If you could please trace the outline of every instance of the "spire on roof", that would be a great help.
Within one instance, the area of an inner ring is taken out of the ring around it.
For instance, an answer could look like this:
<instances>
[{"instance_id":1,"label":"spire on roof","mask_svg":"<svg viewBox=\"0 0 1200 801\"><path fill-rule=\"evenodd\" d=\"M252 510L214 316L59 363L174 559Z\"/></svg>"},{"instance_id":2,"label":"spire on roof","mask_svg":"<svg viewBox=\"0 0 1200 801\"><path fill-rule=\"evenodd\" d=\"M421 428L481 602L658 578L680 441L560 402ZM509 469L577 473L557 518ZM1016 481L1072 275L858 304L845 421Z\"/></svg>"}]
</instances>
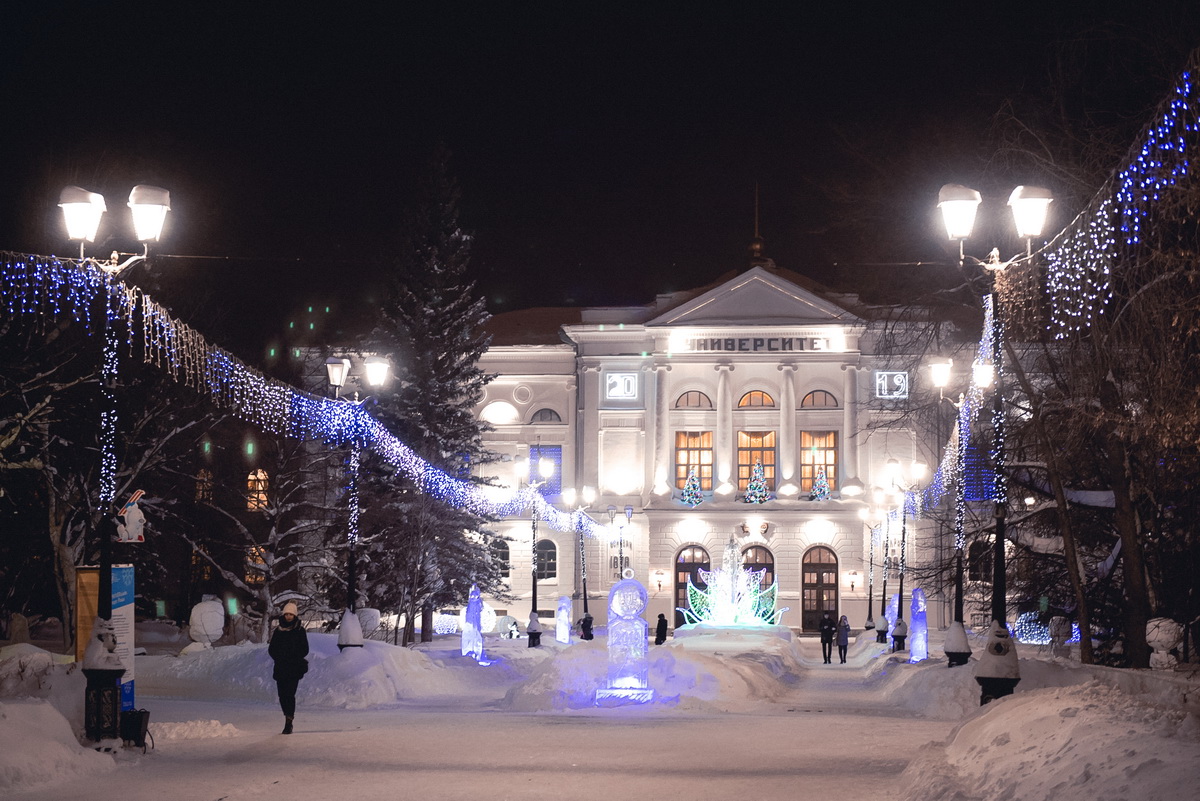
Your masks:
<instances>
[{"instance_id":1,"label":"spire on roof","mask_svg":"<svg viewBox=\"0 0 1200 801\"><path fill-rule=\"evenodd\" d=\"M747 269L757 266L774 266L774 261L764 255L764 242L759 232L759 187L756 181L755 189L754 236L749 247L749 261Z\"/></svg>"}]
</instances>

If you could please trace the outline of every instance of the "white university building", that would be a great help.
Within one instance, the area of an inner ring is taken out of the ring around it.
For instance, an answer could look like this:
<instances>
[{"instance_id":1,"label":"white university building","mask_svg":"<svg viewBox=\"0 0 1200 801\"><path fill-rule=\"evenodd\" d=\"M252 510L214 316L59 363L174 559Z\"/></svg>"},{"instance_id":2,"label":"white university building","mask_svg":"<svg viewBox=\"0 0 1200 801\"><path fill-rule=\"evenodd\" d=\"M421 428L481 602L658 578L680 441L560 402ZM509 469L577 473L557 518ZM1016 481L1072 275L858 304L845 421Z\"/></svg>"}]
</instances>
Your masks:
<instances>
[{"instance_id":1,"label":"white university building","mask_svg":"<svg viewBox=\"0 0 1200 801\"><path fill-rule=\"evenodd\" d=\"M607 526L612 511L611 537L584 541L589 610L599 626L606 622L608 591L624 572L649 589L648 622L664 612L673 627L682 622L675 609L687 605L687 580L699 568L719 567L726 544L735 540L746 565L766 570L764 581L777 583L778 606L790 608L779 621L795 630L814 631L823 610L846 615L857 630L868 618L868 590L873 589L873 618L878 620L883 578L880 553L860 515L865 496L851 497L847 486L888 486L887 461L935 463L939 452L932 432L915 431L906 413L911 375L877 352L878 329L862 317L857 297L830 293L760 257L747 270L700 289L659 296L651 305L630 307L534 309L497 315L489 325L494 341L479 366L495 376L476 412L493 427L484 444L504 460L486 471L515 484L505 472L516 462L550 458L555 470L540 490L552 505L568 510L569 488L596 492L586 514ZM583 615L581 558L576 533L536 526L528 512L499 521L493 529L506 537L510 600L486 599L496 609L523 620L529 615L536 552L538 608L544 621L552 618L560 596L572 597L574 621ZM933 563L939 554L917 551L942 547L949 534L931 520L908 521L906 563ZM930 598L929 625L945 626L948 600L935 588L925 588ZM743 500L758 462L771 499L759 504ZM699 479L702 502L693 507L681 499L691 473ZM809 500L822 472L829 486L828 498ZM893 532L889 550L898 565L900 541ZM896 593L899 577L894 565L886 592Z\"/></svg>"}]
</instances>

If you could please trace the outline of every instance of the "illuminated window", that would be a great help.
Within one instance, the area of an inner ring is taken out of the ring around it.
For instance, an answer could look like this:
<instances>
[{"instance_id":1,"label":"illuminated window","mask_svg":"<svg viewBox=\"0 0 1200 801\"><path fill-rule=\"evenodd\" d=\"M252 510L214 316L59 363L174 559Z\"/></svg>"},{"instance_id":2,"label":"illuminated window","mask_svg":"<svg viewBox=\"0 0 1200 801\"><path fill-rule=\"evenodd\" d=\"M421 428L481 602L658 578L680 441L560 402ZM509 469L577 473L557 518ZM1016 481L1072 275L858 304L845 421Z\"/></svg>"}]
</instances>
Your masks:
<instances>
[{"instance_id":1,"label":"illuminated window","mask_svg":"<svg viewBox=\"0 0 1200 801\"><path fill-rule=\"evenodd\" d=\"M682 393L675 403L675 408L713 409L713 405L711 400L705 393L695 390Z\"/></svg>"},{"instance_id":2,"label":"illuminated window","mask_svg":"<svg viewBox=\"0 0 1200 801\"><path fill-rule=\"evenodd\" d=\"M542 408L535 412L531 417L530 422L535 424L540 423L561 423L562 419L558 412L549 408Z\"/></svg>"},{"instance_id":3,"label":"illuminated window","mask_svg":"<svg viewBox=\"0 0 1200 801\"><path fill-rule=\"evenodd\" d=\"M192 579L193 583L204 582L208 582L213 579L214 571L213 567L204 553L197 549L193 551L191 558Z\"/></svg>"},{"instance_id":4,"label":"illuminated window","mask_svg":"<svg viewBox=\"0 0 1200 801\"><path fill-rule=\"evenodd\" d=\"M266 574L266 553L263 546L251 546L246 553L244 577L246 585L260 585L264 583Z\"/></svg>"},{"instance_id":5,"label":"illuminated window","mask_svg":"<svg viewBox=\"0 0 1200 801\"><path fill-rule=\"evenodd\" d=\"M764 570L760 586L768 587L774 583L774 562L772 553L765 547L754 545L743 550L743 567L755 571Z\"/></svg>"},{"instance_id":6,"label":"illuminated window","mask_svg":"<svg viewBox=\"0 0 1200 801\"><path fill-rule=\"evenodd\" d=\"M738 442L737 454L738 460L738 490L745 491L752 476L753 468L756 462L762 463L764 477L768 491L775 491L776 439L776 431L739 431L737 436Z\"/></svg>"},{"instance_id":7,"label":"illuminated window","mask_svg":"<svg viewBox=\"0 0 1200 801\"><path fill-rule=\"evenodd\" d=\"M264 469L256 469L247 476L247 510L252 511L258 511L266 508L269 483L268 475Z\"/></svg>"},{"instance_id":8,"label":"illuminated window","mask_svg":"<svg viewBox=\"0 0 1200 801\"><path fill-rule=\"evenodd\" d=\"M700 490L705 491L712 491L713 465L713 431L678 431L676 435L676 488L683 489L690 472L694 470L700 482Z\"/></svg>"},{"instance_id":9,"label":"illuminated window","mask_svg":"<svg viewBox=\"0 0 1200 801\"><path fill-rule=\"evenodd\" d=\"M557 578L557 549L553 541L547 540L539 540L536 547L537 568L536 573L539 580Z\"/></svg>"},{"instance_id":10,"label":"illuminated window","mask_svg":"<svg viewBox=\"0 0 1200 801\"><path fill-rule=\"evenodd\" d=\"M501 577L506 578L510 577L511 568L510 559L510 549L508 543L502 540L493 540L490 546L491 558L498 565Z\"/></svg>"},{"instance_id":11,"label":"illuminated window","mask_svg":"<svg viewBox=\"0 0 1200 801\"><path fill-rule=\"evenodd\" d=\"M762 391L755 390L747 393L738 401L738 408L751 408L774 407L775 403L772 397L766 393Z\"/></svg>"},{"instance_id":12,"label":"illuminated window","mask_svg":"<svg viewBox=\"0 0 1200 801\"><path fill-rule=\"evenodd\" d=\"M833 431L810 432L803 430L800 434L800 476L802 492L810 492L818 472L823 469L831 491L837 490L837 432Z\"/></svg>"},{"instance_id":13,"label":"illuminated window","mask_svg":"<svg viewBox=\"0 0 1200 801\"><path fill-rule=\"evenodd\" d=\"M213 500L213 475L211 471L206 468L202 468L197 475L195 487L195 503L211 503Z\"/></svg>"},{"instance_id":14,"label":"illuminated window","mask_svg":"<svg viewBox=\"0 0 1200 801\"><path fill-rule=\"evenodd\" d=\"M836 397L827 391L820 390L816 390L805 395L800 404L801 408L838 408L838 403Z\"/></svg>"}]
</instances>

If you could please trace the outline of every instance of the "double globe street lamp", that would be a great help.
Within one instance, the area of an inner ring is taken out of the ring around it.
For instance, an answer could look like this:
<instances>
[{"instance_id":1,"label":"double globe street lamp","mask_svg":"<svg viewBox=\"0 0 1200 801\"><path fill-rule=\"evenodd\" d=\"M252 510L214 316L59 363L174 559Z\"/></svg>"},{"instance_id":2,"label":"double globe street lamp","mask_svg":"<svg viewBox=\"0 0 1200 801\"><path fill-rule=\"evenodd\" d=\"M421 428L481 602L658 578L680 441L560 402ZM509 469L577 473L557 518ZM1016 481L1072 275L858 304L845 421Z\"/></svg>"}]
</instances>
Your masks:
<instances>
[{"instance_id":1,"label":"double globe street lamp","mask_svg":"<svg viewBox=\"0 0 1200 801\"><path fill-rule=\"evenodd\" d=\"M537 459L539 480L529 481L532 458L528 459L519 459L515 462L514 471L519 484L528 487L535 492L554 475L555 467L553 460L543 457ZM539 569L538 558L538 534L539 512L538 506L535 502L532 506L531 535L531 614L538 614L538 589L537 582Z\"/></svg>"},{"instance_id":2,"label":"double globe street lamp","mask_svg":"<svg viewBox=\"0 0 1200 801\"><path fill-rule=\"evenodd\" d=\"M983 687L984 701L1010 693L1019 679L1019 666L1007 632L1007 597L1005 551L1007 504L1007 491L1005 471L1005 418L1003 402L1003 321L998 276L1012 265L1032 259L1032 239L1042 236L1053 195L1046 188L1019 185L1011 193L1008 201L1019 238L1025 240L1025 253L1001 262L998 249L993 248L986 262L971 258L972 263L992 274L991 306L992 326L991 332L993 385L992 400L995 534L993 560L992 615L992 636L999 636L1004 642L997 645L989 642L988 649L994 652L977 668L977 679ZM946 184L939 192L938 202L948 238L959 245L959 269L965 271L967 259L964 243L971 236L982 196L978 191L958 184Z\"/></svg>"},{"instance_id":3,"label":"double globe street lamp","mask_svg":"<svg viewBox=\"0 0 1200 801\"><path fill-rule=\"evenodd\" d=\"M347 606L339 627L338 647L343 650L348 647L363 647L363 638L361 624L357 615L357 569L356 549L359 537L359 470L363 441L356 425L351 440L351 449L348 467L347 492L348 505L347 544ZM326 360L327 379L333 390L335 400L341 400L341 389L349 378L352 365L350 359L342 357L332 357ZM363 369L368 386L375 390L381 387L388 381L391 366L387 359L379 356L369 356L364 361ZM372 395L360 399L359 392L355 391L352 400L345 401L360 408Z\"/></svg>"},{"instance_id":4,"label":"double globe street lamp","mask_svg":"<svg viewBox=\"0 0 1200 801\"><path fill-rule=\"evenodd\" d=\"M574 488L563 489L562 496L565 505L572 508L573 520L577 531L583 611L585 616L589 614L588 603L586 553L585 542L585 528L583 524L584 513L596 499L596 492L594 488L585 485L578 494Z\"/></svg>"}]
</instances>

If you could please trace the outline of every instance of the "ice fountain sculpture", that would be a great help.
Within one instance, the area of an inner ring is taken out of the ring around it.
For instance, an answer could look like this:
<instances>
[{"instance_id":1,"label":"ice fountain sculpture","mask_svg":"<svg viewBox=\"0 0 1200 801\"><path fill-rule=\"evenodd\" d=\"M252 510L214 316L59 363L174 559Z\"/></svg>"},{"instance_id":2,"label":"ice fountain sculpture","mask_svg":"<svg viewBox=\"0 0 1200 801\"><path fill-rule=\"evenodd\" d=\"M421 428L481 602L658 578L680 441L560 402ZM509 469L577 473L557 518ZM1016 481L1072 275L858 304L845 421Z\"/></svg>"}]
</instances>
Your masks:
<instances>
[{"instance_id":1,"label":"ice fountain sculpture","mask_svg":"<svg viewBox=\"0 0 1200 801\"><path fill-rule=\"evenodd\" d=\"M572 606L571 599L566 596L561 596L558 601L556 613L556 640L561 643L566 644L570 644L570 634L572 618Z\"/></svg>"},{"instance_id":2,"label":"ice fountain sculpture","mask_svg":"<svg viewBox=\"0 0 1200 801\"><path fill-rule=\"evenodd\" d=\"M927 601L924 591L919 588L914 588L912 592L909 639L910 662L919 662L929 658L928 645Z\"/></svg>"},{"instance_id":3,"label":"ice fountain sculpture","mask_svg":"<svg viewBox=\"0 0 1200 801\"><path fill-rule=\"evenodd\" d=\"M481 626L481 618L483 605L480 593L476 585L472 585L468 599L461 637L461 655L469 655L479 662L483 662L483 642Z\"/></svg>"},{"instance_id":4,"label":"ice fountain sculpture","mask_svg":"<svg viewBox=\"0 0 1200 801\"><path fill-rule=\"evenodd\" d=\"M757 626L774 625L788 608L775 609L777 584L766 587L761 586L766 569L752 570L744 567L737 542L731 538L724 550L721 568L709 571L699 570L699 574L708 589L699 589L689 580L687 590L689 609L679 608L688 624L703 623L719 626Z\"/></svg>"},{"instance_id":5,"label":"ice fountain sculpture","mask_svg":"<svg viewBox=\"0 0 1200 801\"><path fill-rule=\"evenodd\" d=\"M648 625L641 616L648 603L648 593L641 583L633 579L626 579L615 584L610 592L607 632L608 672L608 687L596 690L596 705L609 706L630 703L645 703L653 700L653 691L648 686Z\"/></svg>"}]
</instances>

